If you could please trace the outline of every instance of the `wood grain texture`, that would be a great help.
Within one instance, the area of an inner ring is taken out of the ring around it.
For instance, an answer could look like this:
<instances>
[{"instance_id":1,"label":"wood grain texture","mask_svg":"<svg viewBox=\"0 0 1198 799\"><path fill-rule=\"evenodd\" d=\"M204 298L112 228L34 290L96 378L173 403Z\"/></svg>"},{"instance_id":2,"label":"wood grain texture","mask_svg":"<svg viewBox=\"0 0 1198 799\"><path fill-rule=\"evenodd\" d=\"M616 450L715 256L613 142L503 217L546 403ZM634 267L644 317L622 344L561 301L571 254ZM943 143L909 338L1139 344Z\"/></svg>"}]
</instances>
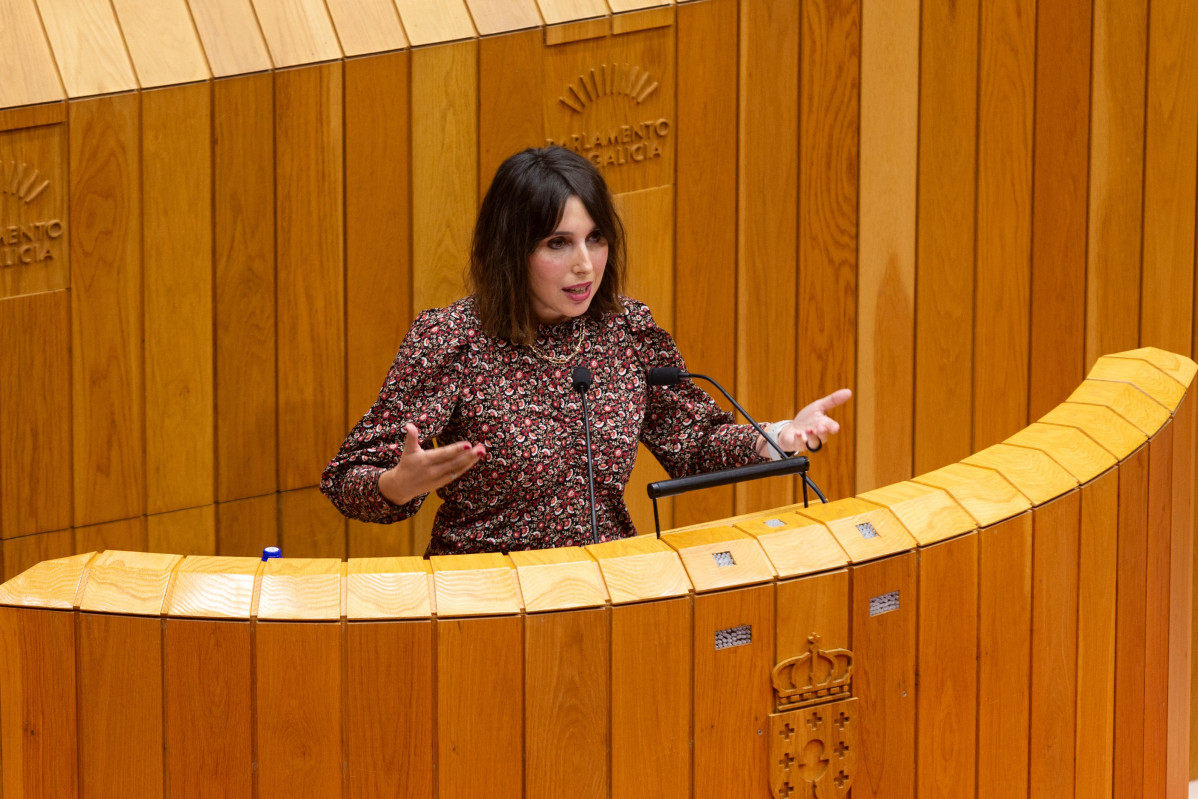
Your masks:
<instances>
[{"instance_id":1,"label":"wood grain texture","mask_svg":"<svg viewBox=\"0 0 1198 799\"><path fill-rule=\"evenodd\" d=\"M7 21L0 33L0 73L9 77L0 89L0 108L5 108L57 101L66 97L35 3L28 0L5 0L0 5L0 17Z\"/></svg>"},{"instance_id":2,"label":"wood grain texture","mask_svg":"<svg viewBox=\"0 0 1198 799\"><path fill-rule=\"evenodd\" d=\"M147 549L151 551L184 555L215 555L217 543L216 534L216 505L208 504L199 507L146 516Z\"/></svg>"},{"instance_id":3,"label":"wood grain texture","mask_svg":"<svg viewBox=\"0 0 1198 799\"><path fill-rule=\"evenodd\" d=\"M214 78L268 70L272 64L251 0L188 0L188 5L208 63Z\"/></svg>"},{"instance_id":4,"label":"wood grain texture","mask_svg":"<svg viewBox=\"0 0 1198 799\"><path fill-rule=\"evenodd\" d=\"M105 0L38 0L38 10L63 83L70 99L136 89L138 85L112 5Z\"/></svg>"},{"instance_id":5,"label":"wood grain texture","mask_svg":"<svg viewBox=\"0 0 1198 799\"><path fill-rule=\"evenodd\" d=\"M252 0L255 14L275 67L280 68L334 60L342 57L342 52L325 3L314 0L298 0L292 3L285 0Z\"/></svg>"},{"instance_id":6,"label":"wood grain texture","mask_svg":"<svg viewBox=\"0 0 1198 799\"><path fill-rule=\"evenodd\" d=\"M855 199L859 215L857 237L857 335L855 485L858 492L912 477L915 341L917 191L920 106L920 4L917 0L864 5L857 11L855 1L828 8L832 18L843 17L843 43L828 42L830 60L853 64L858 32L853 17L860 14L860 117L857 196L844 188L839 217L850 220ZM855 174L844 166L855 154L852 148L834 158L844 173L839 183L851 187ZM840 259L847 265L852 263L851 233L843 236ZM852 76L840 102L841 109L851 108ZM851 141L851 125L839 130L839 136ZM817 397L839 386L810 393Z\"/></svg>"},{"instance_id":7,"label":"wood grain texture","mask_svg":"<svg viewBox=\"0 0 1198 799\"><path fill-rule=\"evenodd\" d=\"M922 546L926 546L976 529L976 522L946 491L908 481L861 494L858 499L879 504L889 509L911 535Z\"/></svg>"},{"instance_id":8,"label":"wood grain texture","mask_svg":"<svg viewBox=\"0 0 1198 799\"><path fill-rule=\"evenodd\" d=\"M811 635L818 635L820 647L824 649L851 649L850 620L851 611L849 570L841 569L824 575L781 581L776 586L776 661L780 663L790 658L802 655L809 650Z\"/></svg>"},{"instance_id":9,"label":"wood grain texture","mask_svg":"<svg viewBox=\"0 0 1198 799\"><path fill-rule=\"evenodd\" d=\"M1129 384L1087 379L1068 398L1070 403L1081 403L1104 406L1113 410L1120 416L1130 422L1143 433L1148 436L1154 435L1165 423L1169 418L1169 412L1146 394Z\"/></svg>"},{"instance_id":10,"label":"wood grain texture","mask_svg":"<svg viewBox=\"0 0 1198 799\"><path fill-rule=\"evenodd\" d=\"M1175 409L1185 393L1185 385L1148 362L1139 360L1104 356L1098 359L1088 374L1086 379L1105 380L1130 383L1155 400L1171 412Z\"/></svg>"},{"instance_id":11,"label":"wood grain texture","mask_svg":"<svg viewBox=\"0 0 1198 799\"><path fill-rule=\"evenodd\" d=\"M347 590L346 617L352 619L428 618L432 613L431 580L431 568L427 560L415 556L349 560L347 566Z\"/></svg>"},{"instance_id":12,"label":"wood grain texture","mask_svg":"<svg viewBox=\"0 0 1198 799\"><path fill-rule=\"evenodd\" d=\"M185 558L176 569L168 589L162 613L167 616L249 620L253 612L254 590L265 564L259 558L251 557L238 558L223 556L191 556Z\"/></svg>"},{"instance_id":13,"label":"wood grain texture","mask_svg":"<svg viewBox=\"0 0 1198 799\"><path fill-rule=\"evenodd\" d=\"M255 626L255 678L257 700L256 731L258 766L257 789L262 796L329 797L342 795L343 761L341 626L337 624L264 623Z\"/></svg>"},{"instance_id":14,"label":"wood grain texture","mask_svg":"<svg viewBox=\"0 0 1198 799\"><path fill-rule=\"evenodd\" d=\"M608 12L607 4L599 0L537 0L546 25L552 25L574 21L606 16Z\"/></svg>"},{"instance_id":15,"label":"wood grain texture","mask_svg":"<svg viewBox=\"0 0 1198 799\"><path fill-rule=\"evenodd\" d=\"M252 795L253 770L252 721L251 623L170 619L164 626L164 665L168 790L172 799L190 799L218 794L231 799L249 799Z\"/></svg>"},{"instance_id":16,"label":"wood grain texture","mask_svg":"<svg viewBox=\"0 0 1198 799\"><path fill-rule=\"evenodd\" d=\"M630 538L588 546L587 550L598 562L612 604L620 604L649 599L680 596L689 592L692 587L681 561L676 552L666 544L653 536L635 536Z\"/></svg>"},{"instance_id":17,"label":"wood grain texture","mask_svg":"<svg viewBox=\"0 0 1198 799\"><path fill-rule=\"evenodd\" d=\"M1121 460L1145 442L1146 438L1135 426L1106 406L1071 403L1063 403L1040 419L1043 423L1075 428L1082 431L1116 458Z\"/></svg>"},{"instance_id":18,"label":"wood grain texture","mask_svg":"<svg viewBox=\"0 0 1198 799\"><path fill-rule=\"evenodd\" d=\"M606 799L610 789L609 756L611 748L610 714L611 698L611 619L606 609L528 615L525 619L524 755L525 797L553 799L564 796Z\"/></svg>"},{"instance_id":19,"label":"wood grain texture","mask_svg":"<svg viewBox=\"0 0 1198 799\"><path fill-rule=\"evenodd\" d=\"M286 557L331 558L344 559L347 553L346 530L346 519L315 487L294 491L282 492L278 495L279 509L279 536Z\"/></svg>"},{"instance_id":20,"label":"wood grain texture","mask_svg":"<svg viewBox=\"0 0 1198 799\"><path fill-rule=\"evenodd\" d=\"M435 556L429 559L434 575L435 606L439 617L502 614L518 613L523 607L514 567L505 557L497 553L462 556Z\"/></svg>"},{"instance_id":21,"label":"wood grain texture","mask_svg":"<svg viewBox=\"0 0 1198 799\"><path fill-rule=\"evenodd\" d=\"M1116 606L1114 593L1109 589L1116 581L1119 476L1117 471L1111 471L1081 489L1081 515L1078 550L1076 732L1074 785L1077 796L1110 797L1113 771L1112 759L1114 727L1115 645Z\"/></svg>"},{"instance_id":22,"label":"wood grain texture","mask_svg":"<svg viewBox=\"0 0 1198 799\"><path fill-rule=\"evenodd\" d=\"M1190 772L1189 763L1193 742L1191 711L1196 693L1191 677L1194 666L1193 652L1193 587L1195 495L1195 452L1198 447L1198 419L1194 397L1190 393L1176 412L1173 420L1174 444L1171 547L1169 657L1169 692L1166 782L1167 796L1185 796Z\"/></svg>"},{"instance_id":23,"label":"wood grain texture","mask_svg":"<svg viewBox=\"0 0 1198 799\"><path fill-rule=\"evenodd\" d=\"M4 222L0 234L0 298L45 292L68 288L70 284L70 231L67 125L59 124L65 120L65 103L55 103L37 113L31 109L5 114L9 128L0 133L0 209Z\"/></svg>"},{"instance_id":24,"label":"wood grain texture","mask_svg":"<svg viewBox=\"0 0 1198 799\"><path fill-rule=\"evenodd\" d=\"M342 617L342 561L330 558L312 559L289 557L268 560L263 567L257 607L257 617L261 620L294 620L333 621Z\"/></svg>"},{"instance_id":25,"label":"wood grain texture","mask_svg":"<svg viewBox=\"0 0 1198 799\"><path fill-rule=\"evenodd\" d=\"M411 59L412 146L412 186L414 195L427 199L412 206L412 263L417 265L413 278L413 310L444 306L465 294L465 275L469 260L469 241L477 208L478 166L477 157L478 135L478 45L473 41L413 52ZM410 26L408 36L417 41Z\"/></svg>"},{"instance_id":26,"label":"wood grain texture","mask_svg":"<svg viewBox=\"0 0 1198 799\"><path fill-rule=\"evenodd\" d=\"M966 458L962 463L995 469L1036 507L1078 487L1078 481L1046 453L1013 446L1004 443L995 445Z\"/></svg>"},{"instance_id":27,"label":"wood grain texture","mask_svg":"<svg viewBox=\"0 0 1198 799\"><path fill-rule=\"evenodd\" d=\"M141 88L146 89L208 80L210 76L208 66L186 0L113 0L112 4L123 39Z\"/></svg>"},{"instance_id":28,"label":"wood grain texture","mask_svg":"<svg viewBox=\"0 0 1198 799\"><path fill-rule=\"evenodd\" d=\"M546 122L541 110L542 94L557 88L548 89L545 84L546 51L542 31L538 29L500 36L484 36L478 42L479 76L478 96L479 158L479 198L485 194L498 167L507 157L527 147L543 145L546 138ZM502 3L502 7L516 9L518 4ZM476 23L482 28L485 23L476 16Z\"/></svg>"},{"instance_id":29,"label":"wood grain texture","mask_svg":"<svg viewBox=\"0 0 1198 799\"><path fill-rule=\"evenodd\" d=\"M995 470L965 464L953 464L917 477L913 481L928 486L943 489L974 518L979 527L985 527L1027 510L1031 507L1029 500L1013 485Z\"/></svg>"},{"instance_id":30,"label":"wood grain texture","mask_svg":"<svg viewBox=\"0 0 1198 799\"><path fill-rule=\"evenodd\" d=\"M0 300L0 341L6 342L0 359L0 539L66 529L71 523L70 490L64 476L71 473L70 308L69 292L60 291Z\"/></svg>"},{"instance_id":31,"label":"wood grain texture","mask_svg":"<svg viewBox=\"0 0 1198 799\"><path fill-rule=\"evenodd\" d=\"M678 346L693 367L731 383L737 374L736 347L728 347L727 326L736 319L737 305L732 288L736 285L737 231L732 224L713 224L714 220L732 220L737 208L737 52L725 39L737 24L737 3L732 0L711 0L677 7L677 70L680 77L677 89L675 245L674 285L677 309L673 330ZM728 486L690 493L674 502L674 525L683 526L732 515L734 487ZM689 297L704 297L701 303L678 301ZM721 398L718 402L729 411L731 406Z\"/></svg>"},{"instance_id":32,"label":"wood grain texture","mask_svg":"<svg viewBox=\"0 0 1198 799\"><path fill-rule=\"evenodd\" d=\"M270 495L220 503L216 507L217 554L229 556L259 557L265 547L279 545L278 514L278 495Z\"/></svg>"},{"instance_id":33,"label":"wood grain texture","mask_svg":"<svg viewBox=\"0 0 1198 799\"><path fill-rule=\"evenodd\" d=\"M971 453L972 397L969 392L944 390L970 373L973 355L973 268L975 243L978 100L978 50L979 2L972 0L954 4L932 3L922 5L920 54L917 261L914 376L913 473L929 471L962 458Z\"/></svg>"},{"instance_id":34,"label":"wood grain texture","mask_svg":"<svg viewBox=\"0 0 1198 799\"><path fill-rule=\"evenodd\" d=\"M977 207L977 232L974 298L973 427L972 449L976 451L1001 440L1026 424L1028 410L1032 208L1032 176L1036 11L1030 0L1017 0L1006 4L982 4L980 26Z\"/></svg>"},{"instance_id":35,"label":"wood grain texture","mask_svg":"<svg viewBox=\"0 0 1198 799\"><path fill-rule=\"evenodd\" d=\"M517 799L523 796L524 714L523 618L513 616L484 619L437 620L436 631L437 796L441 799L464 799L478 795L477 774L486 774L488 795L500 799Z\"/></svg>"},{"instance_id":36,"label":"wood grain texture","mask_svg":"<svg viewBox=\"0 0 1198 799\"><path fill-rule=\"evenodd\" d=\"M773 699L769 675L773 667L775 614L773 585L768 585L698 596L694 601L693 795L695 799L764 795L768 792L768 772L763 768L744 768L745 763L765 763L767 750L768 713ZM717 632L743 626L750 627L750 642L717 650L715 646Z\"/></svg>"},{"instance_id":37,"label":"wood grain texture","mask_svg":"<svg viewBox=\"0 0 1198 799\"><path fill-rule=\"evenodd\" d=\"M1074 491L1036 509L1033 515L1032 632L1035 654L1031 662L1029 760L1030 797L1049 797L1067 796L1074 794L1077 680L1080 494Z\"/></svg>"},{"instance_id":38,"label":"wood grain texture","mask_svg":"<svg viewBox=\"0 0 1198 799\"><path fill-rule=\"evenodd\" d=\"M147 547L147 537L144 517L140 517L74 528L75 552L101 552L109 549L127 551L145 551Z\"/></svg>"},{"instance_id":39,"label":"wood grain texture","mask_svg":"<svg viewBox=\"0 0 1198 799\"><path fill-rule=\"evenodd\" d=\"M1029 414L1033 419L1062 401L1083 375L1084 351L1088 153L1085 145L1089 125L1091 4L1037 4L1035 131L1034 135L1033 216L1029 378Z\"/></svg>"},{"instance_id":40,"label":"wood grain texture","mask_svg":"<svg viewBox=\"0 0 1198 799\"><path fill-rule=\"evenodd\" d=\"M606 605L609 597L597 561L581 548L567 547L555 549L511 552L509 556L516 569L520 592L527 612L534 612Z\"/></svg>"},{"instance_id":41,"label":"wood grain texture","mask_svg":"<svg viewBox=\"0 0 1198 799\"><path fill-rule=\"evenodd\" d=\"M541 24L541 17L535 0L466 0L467 7L480 36L487 37L494 34L530 28L538 28Z\"/></svg>"},{"instance_id":42,"label":"wood grain texture","mask_svg":"<svg viewBox=\"0 0 1198 799\"><path fill-rule=\"evenodd\" d=\"M69 107L71 248L72 280L71 301L72 325L73 523L78 526L132 517L144 512L144 434L142 266L139 247L141 220L138 98L132 94L71 103Z\"/></svg>"},{"instance_id":43,"label":"wood grain texture","mask_svg":"<svg viewBox=\"0 0 1198 799\"><path fill-rule=\"evenodd\" d=\"M798 511L803 516L818 520L825 524L848 555L851 562L857 563L915 548L916 542L894 515L888 510L856 498L850 498L817 505Z\"/></svg>"},{"instance_id":44,"label":"wood grain texture","mask_svg":"<svg viewBox=\"0 0 1198 799\"><path fill-rule=\"evenodd\" d=\"M688 799L691 795L691 771L692 629L693 609L689 599L676 599L659 602L631 604L611 609L611 799L634 799L647 795L668 799ZM646 677L645 664L652 663L651 675Z\"/></svg>"},{"instance_id":45,"label":"wood grain texture","mask_svg":"<svg viewBox=\"0 0 1198 799\"><path fill-rule=\"evenodd\" d=\"M1146 675L1147 584L1147 550L1149 448L1142 448L1120 465L1118 524L1114 709L1114 753L1133 753L1128 757L1115 756L1113 766L1113 796L1144 796L1145 763L1143 757L1145 743L1145 681L1133 675Z\"/></svg>"},{"instance_id":46,"label":"wood grain texture","mask_svg":"<svg viewBox=\"0 0 1198 799\"><path fill-rule=\"evenodd\" d=\"M797 407L794 387L799 374L815 366L796 369L796 296L803 329L810 331L833 327L812 317L826 313L837 316L837 310L803 299L826 295L821 284L809 286L810 295L799 295L799 270L804 256L798 253L799 163L807 160L778 152L778 143L799 141L800 113L806 112L814 98L804 93L805 105L799 103L800 10L798 3L772 1L739 5L738 106L736 244L736 387L733 393L744 406L767 418L783 418ZM736 511L742 513L789 504L793 499L794 479L741 483L734 488ZM805 351L819 354L823 369L839 369L843 364L829 365L822 340L805 340ZM768 74L770 81L757 85L750 76ZM835 270L820 269L817 275L839 275ZM802 277L816 277L809 270Z\"/></svg>"},{"instance_id":47,"label":"wood grain texture","mask_svg":"<svg viewBox=\"0 0 1198 799\"><path fill-rule=\"evenodd\" d=\"M1170 626L1172 523L1173 479L1173 426L1169 423L1149 443L1149 462L1145 567L1146 598L1145 602L1144 657L1144 775L1143 796L1166 796L1166 773L1169 751L1169 718Z\"/></svg>"},{"instance_id":48,"label":"wood grain texture","mask_svg":"<svg viewBox=\"0 0 1198 799\"><path fill-rule=\"evenodd\" d=\"M0 563L3 567L3 581L11 580L31 567L46 560L67 557L75 552L73 532L69 529L43 533L0 541Z\"/></svg>"},{"instance_id":49,"label":"wood grain texture","mask_svg":"<svg viewBox=\"0 0 1198 799\"><path fill-rule=\"evenodd\" d=\"M144 307L146 512L152 514L213 503L215 490L214 425L212 158L211 153L211 90L207 84L142 92L142 238Z\"/></svg>"},{"instance_id":50,"label":"wood grain texture","mask_svg":"<svg viewBox=\"0 0 1198 799\"><path fill-rule=\"evenodd\" d=\"M977 796L981 799L1002 799L1006 797L1027 795L1029 758L1027 742L1030 712L1028 697L1031 662L1032 586L1032 514L1023 514L979 531L979 570L978 761Z\"/></svg>"},{"instance_id":51,"label":"wood grain texture","mask_svg":"<svg viewBox=\"0 0 1198 799\"><path fill-rule=\"evenodd\" d=\"M1047 454L1075 478L1080 484L1084 484L1116 464L1115 457L1079 429L1039 423L1034 423L1003 442L1014 446L1036 449Z\"/></svg>"},{"instance_id":52,"label":"wood grain texture","mask_svg":"<svg viewBox=\"0 0 1198 799\"><path fill-rule=\"evenodd\" d=\"M944 543L922 548L919 555L919 589L918 670L922 687L917 696L918 707L916 733L918 739L917 792L919 796L961 797L975 794L978 697L978 541L975 533Z\"/></svg>"},{"instance_id":53,"label":"wood grain texture","mask_svg":"<svg viewBox=\"0 0 1198 799\"><path fill-rule=\"evenodd\" d=\"M410 43L413 47L431 44L435 44L476 37L476 32L469 11L463 0L446 0L442 2L431 3L426 0L394 0Z\"/></svg>"},{"instance_id":54,"label":"wood grain texture","mask_svg":"<svg viewBox=\"0 0 1198 799\"><path fill-rule=\"evenodd\" d=\"M750 528L742 524L735 525L756 538L780 578L812 573L842 567L850 561L849 555L829 529L825 525L807 520L786 522L783 527L774 529L765 526Z\"/></svg>"},{"instance_id":55,"label":"wood grain texture","mask_svg":"<svg viewBox=\"0 0 1198 799\"><path fill-rule=\"evenodd\" d=\"M1084 366L1088 368L1100 355L1133 347L1139 342L1145 106L1148 16L1146 7L1101 0L1095 0L1092 13L1092 68L1090 106L1090 149Z\"/></svg>"},{"instance_id":56,"label":"wood grain texture","mask_svg":"<svg viewBox=\"0 0 1198 799\"><path fill-rule=\"evenodd\" d=\"M409 46L395 7L391 0L327 0L326 4L343 51L346 58L400 49Z\"/></svg>"},{"instance_id":57,"label":"wood grain texture","mask_svg":"<svg viewBox=\"0 0 1198 799\"><path fill-rule=\"evenodd\" d=\"M76 667L76 618L74 614L32 609L0 608L0 650L5 654L0 660L0 735L3 741L3 758L0 762L0 795L12 799L47 796L78 797L78 719L75 699Z\"/></svg>"},{"instance_id":58,"label":"wood grain texture","mask_svg":"<svg viewBox=\"0 0 1198 799\"><path fill-rule=\"evenodd\" d=\"M425 622L357 623L347 625L347 675L348 681L346 742L349 798L358 799L382 796L424 799L432 795L433 782L434 730L433 718L434 686L433 661L433 623Z\"/></svg>"},{"instance_id":59,"label":"wood grain texture","mask_svg":"<svg viewBox=\"0 0 1198 799\"><path fill-rule=\"evenodd\" d=\"M84 613L78 616L78 710L80 799L118 796L133 799L164 797L163 772L164 754L162 648L161 619Z\"/></svg>"},{"instance_id":60,"label":"wood grain texture","mask_svg":"<svg viewBox=\"0 0 1198 799\"><path fill-rule=\"evenodd\" d=\"M1148 23L1147 76L1144 165L1143 260L1140 326L1140 343L1187 355L1193 353L1195 230L1198 171L1198 56L1189 44L1198 38L1198 6L1181 0L1165 0L1151 5Z\"/></svg>"},{"instance_id":61,"label":"wood grain texture","mask_svg":"<svg viewBox=\"0 0 1198 799\"><path fill-rule=\"evenodd\" d=\"M81 585L78 601L79 609L86 611L132 615L158 616L162 613L168 586L173 572L183 556L164 554L109 550L101 553L89 563L86 578Z\"/></svg>"},{"instance_id":62,"label":"wood grain texture","mask_svg":"<svg viewBox=\"0 0 1198 799\"><path fill-rule=\"evenodd\" d=\"M859 120L859 96L865 84L861 82L862 5L856 0L803 0L802 9L798 135L798 218L797 309L786 307L791 294L789 281L778 282L777 271L787 269L791 240L784 234L765 234L771 254L742 252L742 259L765 257L763 281L779 296L767 305L750 307L765 320L777 310L788 320L797 315L794 349L790 359L783 361L788 350L761 353L764 357L754 361L758 378L786 386L793 373L778 366L796 362L797 403L775 406L775 416L781 419L808 403L842 387L857 388L858 308L853 298L858 294ZM830 498L855 494L856 463L852 446L832 446L820 459L820 484ZM768 189L758 196L769 198L772 209L753 210L779 227L789 218L791 197L788 190L774 197ZM857 441L856 404L841 407L836 418L842 423L840 441ZM782 340L792 331L775 318L750 343L756 351L764 337ZM760 120L780 141L789 141L790 119ZM788 77L768 90L770 99L789 96ZM777 180L787 177L771 147L767 148ZM789 54L789 41L784 40L779 51ZM786 69L788 62L779 60L776 69ZM886 278L902 280L892 270ZM764 84L749 91L764 91Z\"/></svg>"},{"instance_id":63,"label":"wood grain texture","mask_svg":"<svg viewBox=\"0 0 1198 799\"><path fill-rule=\"evenodd\" d=\"M777 575L764 552L753 537L732 527L722 526L692 531L664 534L661 539L677 551L697 592L718 590L729 587L770 581Z\"/></svg>"},{"instance_id":64,"label":"wood grain texture","mask_svg":"<svg viewBox=\"0 0 1198 799\"><path fill-rule=\"evenodd\" d=\"M213 85L213 175L215 280L215 371L217 498L221 502L272 493L278 488L277 458L276 307L273 78L268 74L216 81Z\"/></svg>"},{"instance_id":65,"label":"wood grain texture","mask_svg":"<svg viewBox=\"0 0 1198 799\"><path fill-rule=\"evenodd\" d=\"M325 65L275 73L277 298L278 306L278 371L279 488L283 491L316 485L323 466L338 448L345 435L344 179L343 76L340 65Z\"/></svg>"}]
</instances>

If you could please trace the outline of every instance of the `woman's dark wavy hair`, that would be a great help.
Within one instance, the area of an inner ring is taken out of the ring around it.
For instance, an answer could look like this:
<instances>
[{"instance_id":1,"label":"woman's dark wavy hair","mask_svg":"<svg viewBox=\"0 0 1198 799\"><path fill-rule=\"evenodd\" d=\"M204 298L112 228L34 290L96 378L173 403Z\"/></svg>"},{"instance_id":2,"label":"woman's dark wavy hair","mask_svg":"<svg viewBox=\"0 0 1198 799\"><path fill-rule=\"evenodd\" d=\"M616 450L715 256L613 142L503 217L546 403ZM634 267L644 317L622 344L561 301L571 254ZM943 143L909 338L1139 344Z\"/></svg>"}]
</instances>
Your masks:
<instances>
[{"instance_id":1,"label":"woman's dark wavy hair","mask_svg":"<svg viewBox=\"0 0 1198 799\"><path fill-rule=\"evenodd\" d=\"M562 217L568 197L577 195L610 247L604 274L586 314L596 318L605 313L619 313L624 311L620 300L625 268L624 229L604 179L588 159L561 147L524 150L508 158L499 168L483 200L473 235L470 275L478 315L485 333L521 344L530 344L536 339L538 320L533 309L529 278L529 259L540 242L555 230Z\"/></svg>"}]
</instances>

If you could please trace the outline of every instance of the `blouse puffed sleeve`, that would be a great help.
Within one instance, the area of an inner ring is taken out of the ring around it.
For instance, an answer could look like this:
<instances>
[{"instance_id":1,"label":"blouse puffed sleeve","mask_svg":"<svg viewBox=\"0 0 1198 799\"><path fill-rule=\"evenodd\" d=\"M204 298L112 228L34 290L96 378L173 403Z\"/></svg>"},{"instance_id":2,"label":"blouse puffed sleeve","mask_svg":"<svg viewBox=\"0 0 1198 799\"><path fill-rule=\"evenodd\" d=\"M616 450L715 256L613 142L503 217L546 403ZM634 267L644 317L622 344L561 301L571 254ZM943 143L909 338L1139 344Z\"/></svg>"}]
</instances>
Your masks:
<instances>
[{"instance_id":1,"label":"blouse puffed sleeve","mask_svg":"<svg viewBox=\"0 0 1198 799\"><path fill-rule=\"evenodd\" d=\"M673 386L648 386L641 440L673 478L736 467L767 460L755 452L757 435L750 425L735 424L733 415L719 407L709 394L691 381L683 381ZM641 367L646 370L656 366L687 368L671 335L655 323L647 305L625 298L625 316Z\"/></svg>"},{"instance_id":2,"label":"blouse puffed sleeve","mask_svg":"<svg viewBox=\"0 0 1198 799\"><path fill-rule=\"evenodd\" d=\"M466 336L452 307L422 312L411 326L388 373L377 400L350 432L338 452L325 467L320 484L321 490L345 516L368 522L391 523L410 517L419 509L428 494L421 495L402 505L394 505L380 493L377 482L381 473L395 466L402 456L405 440L405 425L410 422L417 426L424 447L440 434L452 416L457 399L461 368L459 356L466 342Z\"/></svg>"}]
</instances>

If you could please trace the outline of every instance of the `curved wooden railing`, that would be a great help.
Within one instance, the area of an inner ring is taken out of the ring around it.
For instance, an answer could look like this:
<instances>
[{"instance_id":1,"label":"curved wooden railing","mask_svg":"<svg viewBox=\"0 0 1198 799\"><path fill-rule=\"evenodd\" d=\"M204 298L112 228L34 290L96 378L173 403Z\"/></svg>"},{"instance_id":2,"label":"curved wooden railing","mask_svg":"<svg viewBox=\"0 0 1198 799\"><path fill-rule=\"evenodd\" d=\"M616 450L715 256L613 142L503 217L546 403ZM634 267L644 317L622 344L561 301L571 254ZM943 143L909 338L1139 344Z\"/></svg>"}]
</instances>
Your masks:
<instances>
[{"instance_id":1,"label":"curved wooden railing","mask_svg":"<svg viewBox=\"0 0 1198 799\"><path fill-rule=\"evenodd\" d=\"M881 797L1184 796L1188 753L1188 675L1195 434L1192 360L1146 348L1103 358L1068 401L1003 443L913 480L817 507L794 506L669 533L582 548L457 557L270 561L106 551L44 562L0 587L0 710L4 797L145 796L731 797L808 796L816 780L825 796Z\"/></svg>"}]
</instances>

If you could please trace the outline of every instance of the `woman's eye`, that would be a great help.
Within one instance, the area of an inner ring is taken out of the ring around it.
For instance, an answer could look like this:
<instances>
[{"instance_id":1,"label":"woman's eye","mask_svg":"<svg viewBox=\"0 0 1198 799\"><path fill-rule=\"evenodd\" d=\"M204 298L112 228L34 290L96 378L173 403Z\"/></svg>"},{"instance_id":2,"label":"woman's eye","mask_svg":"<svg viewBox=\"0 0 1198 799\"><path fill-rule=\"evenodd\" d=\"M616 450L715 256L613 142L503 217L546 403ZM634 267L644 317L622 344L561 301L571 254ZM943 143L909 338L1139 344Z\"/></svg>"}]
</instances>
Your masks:
<instances>
[{"instance_id":1,"label":"woman's eye","mask_svg":"<svg viewBox=\"0 0 1198 799\"><path fill-rule=\"evenodd\" d=\"M601 231L595 229L588 237L588 241L592 243L601 243L605 241L605 238Z\"/></svg>"},{"instance_id":2,"label":"woman's eye","mask_svg":"<svg viewBox=\"0 0 1198 799\"><path fill-rule=\"evenodd\" d=\"M563 238L559 238L555 237L547 241L547 246L551 249L557 250L562 248L566 246L566 242Z\"/></svg>"}]
</instances>

